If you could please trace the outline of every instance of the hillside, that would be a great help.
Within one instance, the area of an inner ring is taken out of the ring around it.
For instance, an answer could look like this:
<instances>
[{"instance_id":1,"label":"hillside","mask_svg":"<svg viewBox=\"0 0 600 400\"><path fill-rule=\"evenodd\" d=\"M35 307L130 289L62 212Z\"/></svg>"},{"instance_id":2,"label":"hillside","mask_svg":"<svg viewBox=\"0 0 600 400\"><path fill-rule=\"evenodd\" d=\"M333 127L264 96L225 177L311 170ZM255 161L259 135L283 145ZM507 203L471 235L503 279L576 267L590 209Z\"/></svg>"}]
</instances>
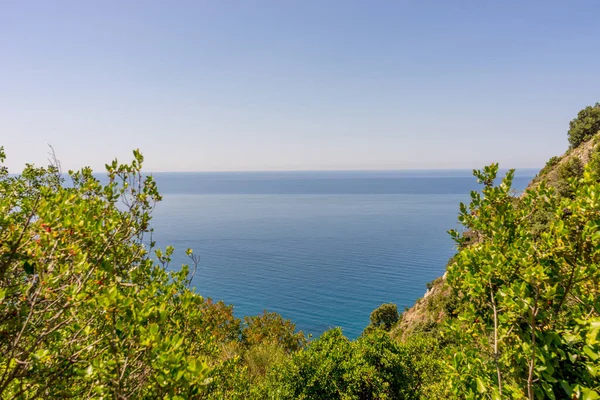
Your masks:
<instances>
[{"instance_id":1,"label":"hillside","mask_svg":"<svg viewBox=\"0 0 600 400\"><path fill-rule=\"evenodd\" d=\"M458 302L457 293L448 285L445 274L429 283L423 297L417 300L413 306L407 309L402 313L398 322L390 332L391 336L400 341L405 341L415 335L424 334L436 336L442 323L453 316ZM528 192L539 186L542 182L548 186L553 188L564 195L565 188L569 179L580 179L587 165L593 170L598 168L600 156L600 131L592 137L575 148L569 148L563 155L552 157L529 184L524 192L519 195L519 199L527 198ZM468 245L478 244L471 238L478 236L468 230L463 233L464 238L470 238ZM449 267L452 263L454 258L447 263ZM531 217L536 219L536 214ZM543 224L548 223L544 219Z\"/></svg>"},{"instance_id":2,"label":"hillside","mask_svg":"<svg viewBox=\"0 0 600 400\"><path fill-rule=\"evenodd\" d=\"M599 151L598 146L600 142L600 133L597 133L592 139L582 143L578 147L569 149L561 156L552 157L536 176L530 183L527 188L529 189L544 181L552 186L556 186L561 179L562 179L560 171L576 159L583 166L587 165L591 160L595 152Z\"/></svg>"},{"instance_id":3,"label":"hillside","mask_svg":"<svg viewBox=\"0 0 600 400\"><path fill-rule=\"evenodd\" d=\"M439 324L445 320L445 318L452 314L456 299L452 290L446 283L446 273L443 276L436 279L428 284L428 288L423 297L417 300L413 306L402 313L398 322L390 331L390 335L394 338L400 341L405 341L409 338L418 334L435 332Z\"/></svg>"}]
</instances>

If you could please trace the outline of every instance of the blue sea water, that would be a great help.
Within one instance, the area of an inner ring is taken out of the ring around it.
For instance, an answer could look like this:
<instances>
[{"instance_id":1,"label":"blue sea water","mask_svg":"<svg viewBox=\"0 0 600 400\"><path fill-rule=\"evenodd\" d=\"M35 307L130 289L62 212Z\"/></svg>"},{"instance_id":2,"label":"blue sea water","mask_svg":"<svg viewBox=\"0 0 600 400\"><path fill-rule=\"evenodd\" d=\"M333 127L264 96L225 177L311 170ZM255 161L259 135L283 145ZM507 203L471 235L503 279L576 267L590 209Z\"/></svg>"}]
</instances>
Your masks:
<instances>
[{"instance_id":1,"label":"blue sea water","mask_svg":"<svg viewBox=\"0 0 600 400\"><path fill-rule=\"evenodd\" d=\"M255 315L265 310L274 311L294 321L300 330L317 336L329 328L340 326L348 337L356 338L369 322L369 313L383 303L396 302L400 311L411 305L426 292L426 283L443 274L448 260L455 252L454 244L446 231L457 226L458 203L469 201L469 191L480 188L469 171L437 171L315 172L160 173L154 174L164 199L157 206L153 215L154 236L159 246L172 245L176 248L173 267L186 262L185 249L192 248L202 258L193 284L203 296L233 304L236 316ZM512 186L522 191L537 171L520 170Z\"/></svg>"}]
</instances>

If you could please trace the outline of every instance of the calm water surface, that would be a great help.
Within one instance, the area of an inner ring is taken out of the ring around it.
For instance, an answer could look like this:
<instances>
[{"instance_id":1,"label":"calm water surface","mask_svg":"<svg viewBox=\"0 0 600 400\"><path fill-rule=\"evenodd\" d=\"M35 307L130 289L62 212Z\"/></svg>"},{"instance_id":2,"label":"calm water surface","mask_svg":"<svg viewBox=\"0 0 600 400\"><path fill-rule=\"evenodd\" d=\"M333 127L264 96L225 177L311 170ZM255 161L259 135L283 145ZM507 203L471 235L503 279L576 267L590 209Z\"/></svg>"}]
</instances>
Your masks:
<instances>
[{"instance_id":1,"label":"calm water surface","mask_svg":"<svg viewBox=\"0 0 600 400\"><path fill-rule=\"evenodd\" d=\"M186 262L184 251L190 246L202 259L193 284L202 295L233 304L237 317L257 314L264 310L275 311L292 320L306 333L317 335L331 327L340 326L349 337L357 337L368 323L370 312L382 303L393 302L402 310L424 294L426 283L443 274L446 263L454 252L454 245L446 230L458 227L456 220L459 202L469 200L469 191L479 188L469 171L446 171L204 173L155 173L163 199L154 212L155 239L162 248L169 243L177 248L174 266ZM513 187L522 191L536 171L518 170Z\"/></svg>"}]
</instances>

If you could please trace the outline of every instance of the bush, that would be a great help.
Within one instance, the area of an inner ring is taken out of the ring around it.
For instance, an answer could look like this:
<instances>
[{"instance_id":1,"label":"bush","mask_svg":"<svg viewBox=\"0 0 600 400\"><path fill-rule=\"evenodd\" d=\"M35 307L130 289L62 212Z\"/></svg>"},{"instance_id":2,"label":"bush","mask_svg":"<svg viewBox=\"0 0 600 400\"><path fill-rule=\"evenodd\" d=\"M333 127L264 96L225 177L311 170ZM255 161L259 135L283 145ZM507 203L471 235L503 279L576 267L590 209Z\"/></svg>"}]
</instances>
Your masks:
<instances>
[{"instance_id":1,"label":"bush","mask_svg":"<svg viewBox=\"0 0 600 400\"><path fill-rule=\"evenodd\" d=\"M280 364L287 360L288 355L283 348L275 343L256 344L246 351L243 358L248 370L249 375L252 380L255 380L265 376L265 375L273 365Z\"/></svg>"},{"instance_id":2,"label":"bush","mask_svg":"<svg viewBox=\"0 0 600 400\"><path fill-rule=\"evenodd\" d=\"M584 167L580 159L576 157L574 157L569 160L561 165L558 170L558 174L559 178L565 180L573 178L581 178L583 175Z\"/></svg>"},{"instance_id":3,"label":"bush","mask_svg":"<svg viewBox=\"0 0 600 400\"><path fill-rule=\"evenodd\" d=\"M370 323L366 330L368 330L376 328L380 328L388 332L392 327L399 319L399 315L398 310L396 304L391 303L387 303L381 305L370 314Z\"/></svg>"},{"instance_id":4,"label":"bush","mask_svg":"<svg viewBox=\"0 0 600 400\"><path fill-rule=\"evenodd\" d=\"M428 291L432 289L436 284L442 280L442 277L439 277L431 281L426 283L426 287Z\"/></svg>"},{"instance_id":5,"label":"bush","mask_svg":"<svg viewBox=\"0 0 600 400\"><path fill-rule=\"evenodd\" d=\"M200 341L203 298L189 289L190 279L187 266L180 271L168 271L172 247L163 252L148 243L150 213L160 196L152 177L141 175L142 155L136 150L131 164L118 164L116 160L107 167L108 184L102 185L89 168L63 176L55 165L41 169L28 164L21 175L11 177L2 165L5 155L0 146L0 398L166 398L199 396L208 383L210 370L204 358L214 349L212 337Z\"/></svg>"},{"instance_id":6,"label":"bush","mask_svg":"<svg viewBox=\"0 0 600 400\"><path fill-rule=\"evenodd\" d=\"M549 172L553 167L559 163L562 158L558 156L553 156L547 161L545 165L539 173L538 176L542 176Z\"/></svg>"},{"instance_id":7,"label":"bush","mask_svg":"<svg viewBox=\"0 0 600 400\"><path fill-rule=\"evenodd\" d=\"M590 139L600 131L600 103L597 103L593 106L589 106L579 111L577 117L570 122L570 126L568 134L569 143L573 148Z\"/></svg>"},{"instance_id":8,"label":"bush","mask_svg":"<svg viewBox=\"0 0 600 400\"><path fill-rule=\"evenodd\" d=\"M573 194L569 180L572 179L580 179L583 175L584 167L581 161L578 157L572 157L571 159L559 166L558 171L558 180L556 183L556 188L559 194L564 197L571 197Z\"/></svg>"},{"instance_id":9,"label":"bush","mask_svg":"<svg viewBox=\"0 0 600 400\"><path fill-rule=\"evenodd\" d=\"M481 191L473 191L469 205L461 204L459 220L465 228L480 232L482 239L478 245L462 249L448 270L447 283L461 294L461 302L467 307L461 307L457 316L449 322L443 337L451 337L457 346L446 350L452 362L447 363L446 376L451 380L452 398L600 398L598 383L600 360L600 317L598 308L600 272L600 240L598 225L600 186L588 167L582 178L566 180L571 197L564 197L542 184L528 191L518 208L514 206L510 191L514 171L510 171L498 186L486 184ZM556 217L548 221L543 232L534 234L535 225L530 216L537 211L552 214ZM574 159L560 171L564 178L580 175L580 162ZM474 173L481 182L494 182L498 169L494 167ZM461 241L460 232L449 231L455 240Z\"/></svg>"},{"instance_id":10,"label":"bush","mask_svg":"<svg viewBox=\"0 0 600 400\"><path fill-rule=\"evenodd\" d=\"M212 338L217 340L220 344L239 340L241 332L241 321L233 316L233 305L226 305L223 301L213 302L210 297L201 303L200 309L202 313L202 330L209 334Z\"/></svg>"},{"instance_id":11,"label":"bush","mask_svg":"<svg viewBox=\"0 0 600 400\"><path fill-rule=\"evenodd\" d=\"M590 150L589 159L589 163L590 169L593 175L596 179L596 180L600 180L600 145L596 144L594 148Z\"/></svg>"},{"instance_id":12,"label":"bush","mask_svg":"<svg viewBox=\"0 0 600 400\"><path fill-rule=\"evenodd\" d=\"M302 332L296 332L295 324L276 313L264 311L261 315L244 317L245 325L242 330L241 343L244 349L243 354L243 359L247 367L250 380L255 381L264 377L265 375L273 365L280 364L288 358L290 354L299 350L306 345L306 338Z\"/></svg>"},{"instance_id":13,"label":"bush","mask_svg":"<svg viewBox=\"0 0 600 400\"><path fill-rule=\"evenodd\" d=\"M387 333L377 330L352 342L343 336L342 331L338 328L324 333L320 338L310 344L308 348L293 355L291 360L276 368L271 369L263 386L257 390L256 398L281 399L413 399L419 398L415 382L416 376L408 352L390 339Z\"/></svg>"},{"instance_id":14,"label":"bush","mask_svg":"<svg viewBox=\"0 0 600 400\"><path fill-rule=\"evenodd\" d=\"M445 348L451 345L447 343L441 343L439 339L430 335L424 335L415 333L400 345L408 354L414 368L413 373L417 376L413 381L415 385L414 388L415 392L419 394L418 398L431 399L436 399L447 398L444 366Z\"/></svg>"},{"instance_id":15,"label":"bush","mask_svg":"<svg viewBox=\"0 0 600 400\"><path fill-rule=\"evenodd\" d=\"M302 331L296 333L295 324L276 313L264 311L264 313L260 315L248 317L244 317L245 325L242 331L242 343L248 347L259 344L276 344L282 348L287 354L298 350L306 344L306 339Z\"/></svg>"},{"instance_id":16,"label":"bush","mask_svg":"<svg viewBox=\"0 0 600 400\"><path fill-rule=\"evenodd\" d=\"M458 295L444 284L443 291L430 295L426 299L426 308L428 312L435 321L439 320L443 316L447 316L452 315L459 305L459 300Z\"/></svg>"}]
</instances>

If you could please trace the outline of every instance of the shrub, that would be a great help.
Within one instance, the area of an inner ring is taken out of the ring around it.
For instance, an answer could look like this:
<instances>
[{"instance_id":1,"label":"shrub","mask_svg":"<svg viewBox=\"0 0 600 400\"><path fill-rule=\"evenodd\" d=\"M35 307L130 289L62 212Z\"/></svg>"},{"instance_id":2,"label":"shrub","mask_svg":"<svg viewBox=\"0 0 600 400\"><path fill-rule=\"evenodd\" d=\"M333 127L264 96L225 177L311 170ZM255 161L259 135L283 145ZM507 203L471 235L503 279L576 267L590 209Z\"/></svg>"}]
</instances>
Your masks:
<instances>
[{"instance_id":1,"label":"shrub","mask_svg":"<svg viewBox=\"0 0 600 400\"><path fill-rule=\"evenodd\" d=\"M280 364L287 360L288 355L281 346L275 343L261 343L253 346L246 351L243 358L248 370L249 375L252 380L255 380L265 376L268 371L273 365Z\"/></svg>"},{"instance_id":2,"label":"shrub","mask_svg":"<svg viewBox=\"0 0 600 400\"><path fill-rule=\"evenodd\" d=\"M418 399L415 382L416 376L408 352L389 338L387 333L377 330L352 342L344 337L340 329L336 328L323 334L305 349L293 355L291 360L271 370L262 386L257 391L256 398L283 399Z\"/></svg>"},{"instance_id":3,"label":"shrub","mask_svg":"<svg viewBox=\"0 0 600 400\"><path fill-rule=\"evenodd\" d=\"M288 353L296 351L303 347L306 343L306 338L302 332L296 332L295 328L295 324L276 313L264 311L264 313L256 316L244 317L245 325L242 331L242 341L245 346L250 347L254 345L270 343L279 345L284 351Z\"/></svg>"},{"instance_id":4,"label":"shrub","mask_svg":"<svg viewBox=\"0 0 600 400\"><path fill-rule=\"evenodd\" d=\"M553 156L547 161L545 165L539 173L538 176L542 176L549 172L553 167L559 163L562 158L558 156Z\"/></svg>"},{"instance_id":5,"label":"shrub","mask_svg":"<svg viewBox=\"0 0 600 400\"><path fill-rule=\"evenodd\" d=\"M461 301L468 306L460 308L458 316L449 323L450 329L443 334L452 337L457 346L447 352L452 361L447 364L447 375L456 398L598 398L598 377L600 342L600 316L598 310L600 271L600 238L598 227L600 185L588 169L579 180L567 180L572 197L561 197L553 190L542 184L529 191L518 207L514 207L510 191L514 171L510 171L498 186L486 183L481 191L472 191L470 205L461 204L459 220L465 227L481 233L482 241L477 245L463 249L448 270L447 283L463 295ZM535 235L531 215L536 210L551 213L556 217L548 222L544 231ZM474 173L481 182L493 182L497 174L497 164ZM565 177L579 170L575 161L573 166L565 169ZM460 232L451 231L451 235L460 242Z\"/></svg>"},{"instance_id":6,"label":"shrub","mask_svg":"<svg viewBox=\"0 0 600 400\"><path fill-rule=\"evenodd\" d=\"M248 316L244 317L244 325L241 336L241 343L243 347L242 356L244 362L247 367L248 373L250 380L254 382L264 377L271 367L274 365L282 363L288 358L290 354L299 350L306 345L306 338L302 332L296 332L295 324L276 313L264 311L262 314L255 316Z\"/></svg>"},{"instance_id":7,"label":"shrub","mask_svg":"<svg viewBox=\"0 0 600 400\"><path fill-rule=\"evenodd\" d=\"M594 148L590 150L589 161L590 159L589 163L590 169L594 177L598 180L600 180L600 145L596 144Z\"/></svg>"},{"instance_id":8,"label":"shrub","mask_svg":"<svg viewBox=\"0 0 600 400\"><path fill-rule=\"evenodd\" d=\"M426 287L428 291L432 289L435 285L439 283L442 279L443 278L439 277L435 279L426 283Z\"/></svg>"},{"instance_id":9,"label":"shrub","mask_svg":"<svg viewBox=\"0 0 600 400\"><path fill-rule=\"evenodd\" d=\"M108 184L102 185L89 168L63 176L55 165L41 169L28 164L21 175L11 176L0 166L0 398L166 398L198 396L206 387L209 371L205 356L213 351L212 339L200 340L197 327L201 325L203 299L189 288L188 268L169 272L171 246L164 253L148 243L150 213L160 196L152 177L141 175L142 155L136 150L131 164L118 164L116 160L107 167ZM4 152L0 146L0 164L4 161Z\"/></svg>"},{"instance_id":10,"label":"shrub","mask_svg":"<svg viewBox=\"0 0 600 400\"><path fill-rule=\"evenodd\" d=\"M571 197L573 194L569 180L572 179L580 179L583 175L584 167L581 161L578 157L573 157L559 166L557 175L558 179L555 185L558 192L561 196L566 197Z\"/></svg>"},{"instance_id":11,"label":"shrub","mask_svg":"<svg viewBox=\"0 0 600 400\"><path fill-rule=\"evenodd\" d=\"M399 319L399 315L398 310L396 304L391 303L387 303L381 305L370 314L370 323L367 329L380 328L388 332L392 327Z\"/></svg>"},{"instance_id":12,"label":"shrub","mask_svg":"<svg viewBox=\"0 0 600 400\"><path fill-rule=\"evenodd\" d=\"M221 343L225 343L239 340L241 332L241 321L233 316L233 305L226 305L223 301L213 302L212 298L207 298L200 306L202 314L202 330Z\"/></svg>"},{"instance_id":13,"label":"shrub","mask_svg":"<svg viewBox=\"0 0 600 400\"><path fill-rule=\"evenodd\" d=\"M406 351L414 369L415 379L413 380L415 392L419 394L418 398L429 399L449 398L446 388L444 365L445 349L450 344L441 342L438 338L433 336L414 333L404 342L399 345Z\"/></svg>"},{"instance_id":14,"label":"shrub","mask_svg":"<svg viewBox=\"0 0 600 400\"><path fill-rule=\"evenodd\" d=\"M558 170L558 175L560 179L566 180L572 178L579 178L583 176L584 167L581 161L578 157L572 157L571 159L561 165Z\"/></svg>"},{"instance_id":15,"label":"shrub","mask_svg":"<svg viewBox=\"0 0 600 400\"><path fill-rule=\"evenodd\" d=\"M593 106L589 106L579 111L577 117L570 122L570 126L568 134L569 143L573 148L590 139L600 131L600 103L597 103Z\"/></svg>"}]
</instances>

